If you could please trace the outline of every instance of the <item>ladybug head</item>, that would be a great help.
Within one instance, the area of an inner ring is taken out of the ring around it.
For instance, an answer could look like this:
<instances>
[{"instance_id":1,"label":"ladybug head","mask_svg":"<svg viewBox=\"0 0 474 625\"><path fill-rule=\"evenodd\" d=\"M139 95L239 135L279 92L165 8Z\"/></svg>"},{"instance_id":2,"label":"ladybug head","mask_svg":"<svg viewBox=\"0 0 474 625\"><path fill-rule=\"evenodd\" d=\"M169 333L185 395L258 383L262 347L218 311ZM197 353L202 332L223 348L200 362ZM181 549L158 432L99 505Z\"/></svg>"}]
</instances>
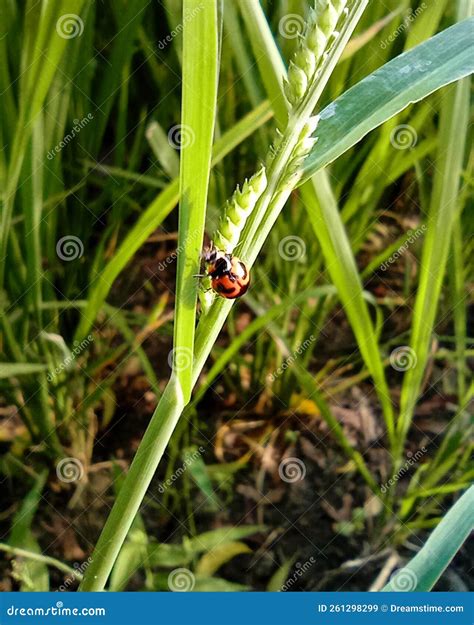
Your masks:
<instances>
[{"instance_id":1,"label":"ladybug head","mask_svg":"<svg viewBox=\"0 0 474 625\"><path fill-rule=\"evenodd\" d=\"M203 259L206 264L214 264L216 260L218 255L218 251L211 242L211 246L203 251L203 256L202 254Z\"/></svg>"},{"instance_id":2,"label":"ladybug head","mask_svg":"<svg viewBox=\"0 0 474 625\"><path fill-rule=\"evenodd\" d=\"M211 247L205 250L203 254L203 259L206 266L208 275L215 277L222 275L230 271L232 267L231 256L222 251L218 250L212 243Z\"/></svg>"}]
</instances>

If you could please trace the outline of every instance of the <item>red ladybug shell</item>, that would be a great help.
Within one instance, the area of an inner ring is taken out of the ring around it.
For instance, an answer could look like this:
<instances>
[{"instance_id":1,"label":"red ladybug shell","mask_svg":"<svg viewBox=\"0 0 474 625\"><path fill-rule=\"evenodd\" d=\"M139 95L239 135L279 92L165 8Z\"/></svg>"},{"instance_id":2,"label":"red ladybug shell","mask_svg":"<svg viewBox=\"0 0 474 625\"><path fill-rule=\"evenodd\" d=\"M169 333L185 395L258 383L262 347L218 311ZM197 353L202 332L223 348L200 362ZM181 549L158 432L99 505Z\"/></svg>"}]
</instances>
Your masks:
<instances>
[{"instance_id":1,"label":"red ladybug shell","mask_svg":"<svg viewBox=\"0 0 474 625\"><path fill-rule=\"evenodd\" d=\"M212 258L208 265L207 272L211 279L212 288L221 296L228 299L234 299L240 297L246 293L249 287L250 279L248 270L244 263L237 257L227 254L217 252Z\"/></svg>"}]
</instances>

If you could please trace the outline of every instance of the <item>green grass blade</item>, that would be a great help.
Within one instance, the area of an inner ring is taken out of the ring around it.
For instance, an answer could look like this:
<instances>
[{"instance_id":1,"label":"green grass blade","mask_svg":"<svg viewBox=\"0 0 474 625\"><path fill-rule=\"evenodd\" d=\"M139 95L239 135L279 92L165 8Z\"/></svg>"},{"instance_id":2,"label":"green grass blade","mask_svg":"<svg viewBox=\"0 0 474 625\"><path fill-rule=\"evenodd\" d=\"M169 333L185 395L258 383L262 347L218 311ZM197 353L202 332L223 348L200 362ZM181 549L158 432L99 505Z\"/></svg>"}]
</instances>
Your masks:
<instances>
[{"instance_id":1,"label":"green grass blade","mask_svg":"<svg viewBox=\"0 0 474 625\"><path fill-rule=\"evenodd\" d=\"M446 7L447 0L435 0L428 3L424 10L417 18L410 27L405 44L405 50L409 49L413 47L434 34L438 28Z\"/></svg>"},{"instance_id":2,"label":"green grass blade","mask_svg":"<svg viewBox=\"0 0 474 625\"><path fill-rule=\"evenodd\" d=\"M0 379L5 379L13 377L36 374L36 373L45 372L48 370L48 366L40 363L12 362L0 362Z\"/></svg>"},{"instance_id":3,"label":"green grass blade","mask_svg":"<svg viewBox=\"0 0 474 625\"><path fill-rule=\"evenodd\" d=\"M461 182L464 152L469 120L469 78L449 87L442 102L440 121L440 137L435 169L434 184L428 218L422 257L420 274L413 318L410 348L416 357L413 366L407 370L403 381L400 404L400 417L397 425L399 434L399 457L402 453L404 440L410 426L414 410L419 394L428 359L432 332L446 268L452 233L458 207L458 194Z\"/></svg>"},{"instance_id":4,"label":"green grass blade","mask_svg":"<svg viewBox=\"0 0 474 625\"><path fill-rule=\"evenodd\" d=\"M363 293L363 286L347 234L342 221L336 200L333 194L326 174L322 171L315 174L310 184L306 184L301 188L303 201L315 234L321 246L326 262L326 266L331 278L337 289L358 344L361 353L374 381L376 390L383 409L388 435L392 449L395 443L394 435L395 425L392 405L376 334Z\"/></svg>"},{"instance_id":5,"label":"green grass blade","mask_svg":"<svg viewBox=\"0 0 474 625\"><path fill-rule=\"evenodd\" d=\"M467 307L464 303L467 295L465 281L466 273L464 269L463 248L462 227L460 218L458 214L453 225L452 250L449 275L450 279L451 297L454 321L458 388L458 396L461 402L466 394L467 363L465 354L467 346L467 337L466 333L467 325Z\"/></svg>"},{"instance_id":6,"label":"green grass blade","mask_svg":"<svg viewBox=\"0 0 474 625\"><path fill-rule=\"evenodd\" d=\"M270 98L277 122L281 125L286 124L287 114L287 105L285 99L281 97L283 90L283 79L286 75L285 65L277 48L260 3L243 0L239 0L239 7L243 17L256 62L259 68L262 81L265 87L267 95Z\"/></svg>"},{"instance_id":7,"label":"green grass blade","mask_svg":"<svg viewBox=\"0 0 474 625\"><path fill-rule=\"evenodd\" d=\"M225 4L224 17L224 23L226 34L231 41L235 59L240 71L240 75L251 103L255 108L264 98L264 94L254 75L255 69L241 32L241 27L238 16L238 8L235 3L228 3Z\"/></svg>"},{"instance_id":8,"label":"green grass blade","mask_svg":"<svg viewBox=\"0 0 474 625\"><path fill-rule=\"evenodd\" d=\"M432 533L421 550L405 567L397 572L382 590L386 592L399 591L425 592L431 590L436 582L467 538L474 527L474 486L471 486L447 513Z\"/></svg>"},{"instance_id":9,"label":"green grass blade","mask_svg":"<svg viewBox=\"0 0 474 625\"><path fill-rule=\"evenodd\" d=\"M38 326L41 327L41 301L42 297L41 288L42 269L41 258L41 242L40 238L41 228L41 217L43 201L43 163L44 151L43 116L40 112L34 125L31 146L31 157L30 161L31 173L31 178L24 186L30 193L25 202L25 236L27 251L27 285L28 297L36 311Z\"/></svg>"},{"instance_id":10,"label":"green grass blade","mask_svg":"<svg viewBox=\"0 0 474 625\"><path fill-rule=\"evenodd\" d=\"M146 132L146 137L155 156L165 173L174 178L179 175L179 159L177 154L169 142L168 136L159 123L154 121L148 125Z\"/></svg>"},{"instance_id":11,"label":"green grass blade","mask_svg":"<svg viewBox=\"0 0 474 625\"><path fill-rule=\"evenodd\" d=\"M208 186L211 166L212 143L215 123L218 74L218 31L217 4L211 1L203 4L196 0L184 0L183 14L194 14L193 19L188 21L184 29L183 52L183 84L181 130L183 136L180 165L180 192L178 253L173 358L173 374L177 376L185 401L189 400L192 388L192 366L197 298L199 283L195 276L199 271L206 212Z\"/></svg>"}]
</instances>

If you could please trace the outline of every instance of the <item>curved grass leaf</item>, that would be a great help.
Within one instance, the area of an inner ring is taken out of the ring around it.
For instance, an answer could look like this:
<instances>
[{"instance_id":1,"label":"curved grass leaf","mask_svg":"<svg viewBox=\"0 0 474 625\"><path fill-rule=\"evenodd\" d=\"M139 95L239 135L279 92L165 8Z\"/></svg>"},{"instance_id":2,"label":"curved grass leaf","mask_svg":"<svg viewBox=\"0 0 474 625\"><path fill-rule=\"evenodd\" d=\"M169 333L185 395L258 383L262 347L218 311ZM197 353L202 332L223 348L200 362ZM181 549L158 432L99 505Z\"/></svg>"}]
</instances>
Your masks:
<instances>
[{"instance_id":1,"label":"curved grass leaf","mask_svg":"<svg viewBox=\"0 0 474 625\"><path fill-rule=\"evenodd\" d=\"M305 172L301 184L319 170L332 162L371 131L412 103L422 100L435 91L474 72L474 40L472 34L474 26L474 18L470 18L449 28L389 62L347 91L324 109L322 111L317 133L319 139L314 149L305 162Z\"/></svg>"},{"instance_id":2,"label":"curved grass leaf","mask_svg":"<svg viewBox=\"0 0 474 625\"><path fill-rule=\"evenodd\" d=\"M409 591L420 592L431 590L466 539L474 527L474 486L471 486L448 512L434 530L421 550L405 567L396 573L382 591L391 592L404 589L403 579L408 582L407 587Z\"/></svg>"},{"instance_id":3,"label":"curved grass leaf","mask_svg":"<svg viewBox=\"0 0 474 625\"><path fill-rule=\"evenodd\" d=\"M198 575L211 577L216 573L219 568L228 562L233 558L238 555L251 553L251 549L244 543L239 541L229 542L217 546L202 556L196 566L196 574Z\"/></svg>"}]
</instances>

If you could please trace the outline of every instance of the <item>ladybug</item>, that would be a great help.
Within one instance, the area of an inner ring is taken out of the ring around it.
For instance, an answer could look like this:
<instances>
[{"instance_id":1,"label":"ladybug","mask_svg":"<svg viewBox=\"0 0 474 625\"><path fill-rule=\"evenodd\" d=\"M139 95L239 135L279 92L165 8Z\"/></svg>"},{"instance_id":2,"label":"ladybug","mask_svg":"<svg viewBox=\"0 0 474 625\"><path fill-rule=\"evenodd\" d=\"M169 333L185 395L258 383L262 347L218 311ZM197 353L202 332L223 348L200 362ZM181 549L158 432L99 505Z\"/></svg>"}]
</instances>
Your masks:
<instances>
[{"instance_id":1,"label":"ladybug","mask_svg":"<svg viewBox=\"0 0 474 625\"><path fill-rule=\"evenodd\" d=\"M234 299L242 296L247 292L250 282L249 272L243 261L236 257L212 247L212 248L204 253L204 261L206 265L207 275L211 280L212 289L221 296L227 299Z\"/></svg>"}]
</instances>

